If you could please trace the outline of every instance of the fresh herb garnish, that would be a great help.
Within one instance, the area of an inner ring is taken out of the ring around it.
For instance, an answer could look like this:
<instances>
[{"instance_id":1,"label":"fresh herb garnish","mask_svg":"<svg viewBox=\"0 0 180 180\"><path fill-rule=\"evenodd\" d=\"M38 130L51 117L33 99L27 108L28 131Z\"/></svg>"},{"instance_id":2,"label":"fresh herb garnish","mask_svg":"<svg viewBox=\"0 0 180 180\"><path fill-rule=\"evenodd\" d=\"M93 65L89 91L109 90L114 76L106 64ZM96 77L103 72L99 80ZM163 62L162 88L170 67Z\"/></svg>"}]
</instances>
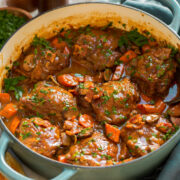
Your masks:
<instances>
[{"instance_id":1,"label":"fresh herb garnish","mask_svg":"<svg viewBox=\"0 0 180 180\"><path fill-rule=\"evenodd\" d=\"M19 77L9 78L4 79L5 92L13 91L15 95L15 97L18 101L22 96L23 92L23 88L21 86L17 86L19 82L26 79L26 77L24 76L17 76Z\"/></svg>"},{"instance_id":2,"label":"fresh herb garnish","mask_svg":"<svg viewBox=\"0 0 180 180\"><path fill-rule=\"evenodd\" d=\"M148 43L148 41L147 37L146 37L138 32L137 29L135 29L133 30L128 32L121 36L119 41L118 42L119 47L126 46L126 48L129 42L133 43L138 46L140 47Z\"/></svg>"},{"instance_id":3,"label":"fresh herb garnish","mask_svg":"<svg viewBox=\"0 0 180 180\"><path fill-rule=\"evenodd\" d=\"M36 47L40 46L41 48L48 49L52 51L53 51L53 49L50 45L50 42L43 38L41 38L36 35L35 34L34 40L33 38L32 44L35 48Z\"/></svg>"}]
</instances>

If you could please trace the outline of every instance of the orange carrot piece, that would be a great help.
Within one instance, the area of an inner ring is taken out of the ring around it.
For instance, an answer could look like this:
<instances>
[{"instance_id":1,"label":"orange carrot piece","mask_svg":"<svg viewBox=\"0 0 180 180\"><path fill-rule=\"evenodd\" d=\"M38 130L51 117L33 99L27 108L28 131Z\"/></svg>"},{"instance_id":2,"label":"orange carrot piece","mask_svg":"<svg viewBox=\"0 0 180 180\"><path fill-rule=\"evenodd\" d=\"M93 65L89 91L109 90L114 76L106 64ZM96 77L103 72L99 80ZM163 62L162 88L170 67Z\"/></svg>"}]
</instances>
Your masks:
<instances>
[{"instance_id":1,"label":"orange carrot piece","mask_svg":"<svg viewBox=\"0 0 180 180\"><path fill-rule=\"evenodd\" d=\"M80 74L76 73L74 75L79 82L84 82L85 80L84 76Z\"/></svg>"},{"instance_id":2,"label":"orange carrot piece","mask_svg":"<svg viewBox=\"0 0 180 180\"><path fill-rule=\"evenodd\" d=\"M170 129L171 132L174 131L174 128L171 123L165 122L161 122L157 124L156 123L156 128L160 131L164 133L167 133Z\"/></svg>"},{"instance_id":3,"label":"orange carrot piece","mask_svg":"<svg viewBox=\"0 0 180 180\"><path fill-rule=\"evenodd\" d=\"M137 56L137 55L134 51L130 50L128 51L124 54L124 55L120 57L120 61L125 62L123 63L127 63L131 60Z\"/></svg>"},{"instance_id":4,"label":"orange carrot piece","mask_svg":"<svg viewBox=\"0 0 180 180\"><path fill-rule=\"evenodd\" d=\"M142 93L141 96L143 100L147 102L151 101L151 98Z\"/></svg>"},{"instance_id":5,"label":"orange carrot piece","mask_svg":"<svg viewBox=\"0 0 180 180\"><path fill-rule=\"evenodd\" d=\"M0 93L0 102L3 103L9 103L11 99L10 98L10 94L6 93Z\"/></svg>"},{"instance_id":6,"label":"orange carrot piece","mask_svg":"<svg viewBox=\"0 0 180 180\"><path fill-rule=\"evenodd\" d=\"M68 162L67 161L66 157L64 156L66 155L59 155L58 157L58 161L64 163Z\"/></svg>"},{"instance_id":7,"label":"orange carrot piece","mask_svg":"<svg viewBox=\"0 0 180 180\"><path fill-rule=\"evenodd\" d=\"M9 128L12 133L14 134L16 130L20 123L20 120L18 116L15 116L12 120L11 125L10 123L10 128Z\"/></svg>"},{"instance_id":8,"label":"orange carrot piece","mask_svg":"<svg viewBox=\"0 0 180 180\"><path fill-rule=\"evenodd\" d=\"M147 44L146 44L142 46L142 50L144 54L145 53L149 51L150 50L150 46Z\"/></svg>"},{"instance_id":9,"label":"orange carrot piece","mask_svg":"<svg viewBox=\"0 0 180 180\"><path fill-rule=\"evenodd\" d=\"M59 75L57 78L58 82L63 85L68 87L77 86L78 85L78 81L77 78L72 75L68 74L62 74L64 75Z\"/></svg>"},{"instance_id":10,"label":"orange carrot piece","mask_svg":"<svg viewBox=\"0 0 180 180\"><path fill-rule=\"evenodd\" d=\"M91 129L94 125L94 122L92 117L90 115L84 114L82 115L80 115L79 120L79 124L86 128L90 127Z\"/></svg>"},{"instance_id":11,"label":"orange carrot piece","mask_svg":"<svg viewBox=\"0 0 180 180\"><path fill-rule=\"evenodd\" d=\"M61 49L61 48L66 46L67 45L66 42L63 41L59 42L58 38L54 38L51 43L53 47L58 48L56 49Z\"/></svg>"},{"instance_id":12,"label":"orange carrot piece","mask_svg":"<svg viewBox=\"0 0 180 180\"><path fill-rule=\"evenodd\" d=\"M6 118L10 118L16 114L17 112L17 108L15 104L11 103L7 104L0 112L0 115L6 117Z\"/></svg>"},{"instance_id":13,"label":"orange carrot piece","mask_svg":"<svg viewBox=\"0 0 180 180\"><path fill-rule=\"evenodd\" d=\"M119 80L122 76L124 72L124 66L125 65L121 64L120 65L116 67L115 71L112 78L113 82L115 80Z\"/></svg>"},{"instance_id":14,"label":"orange carrot piece","mask_svg":"<svg viewBox=\"0 0 180 180\"><path fill-rule=\"evenodd\" d=\"M149 114L153 113L151 114L156 113L161 114L164 110L166 108L166 104L161 100L158 100L155 105L145 104L139 104L138 103L137 108L142 112L140 113Z\"/></svg>"},{"instance_id":15,"label":"orange carrot piece","mask_svg":"<svg viewBox=\"0 0 180 180\"><path fill-rule=\"evenodd\" d=\"M105 126L106 133L107 137L113 141L113 142L118 143L119 142L120 134L120 130L117 128L111 125L106 123Z\"/></svg>"}]
</instances>

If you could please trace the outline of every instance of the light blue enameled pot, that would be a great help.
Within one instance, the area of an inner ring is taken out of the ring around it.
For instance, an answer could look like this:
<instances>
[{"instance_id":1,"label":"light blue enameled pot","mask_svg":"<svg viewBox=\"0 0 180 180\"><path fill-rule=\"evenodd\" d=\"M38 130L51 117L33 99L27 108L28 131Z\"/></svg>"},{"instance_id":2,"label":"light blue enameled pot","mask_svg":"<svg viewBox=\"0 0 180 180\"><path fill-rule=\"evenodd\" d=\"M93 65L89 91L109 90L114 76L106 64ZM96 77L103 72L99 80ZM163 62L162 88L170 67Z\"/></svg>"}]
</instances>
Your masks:
<instances>
[{"instance_id":1,"label":"light blue enameled pot","mask_svg":"<svg viewBox=\"0 0 180 180\"><path fill-rule=\"evenodd\" d=\"M21 28L9 39L0 52L0 87L2 87L2 82L6 72L5 66L12 66L11 61L16 61L21 52L21 48L23 47L27 49L35 34L48 38L53 36L63 27L68 28L70 25L76 28L90 24L93 26L105 26L109 21L113 21L113 25L118 28L123 28L122 24L118 22L127 23L126 28L128 30L133 27L137 27L140 31L147 30L159 40L165 40L169 43L173 44L176 48L180 43L180 39L177 34L180 24L180 8L178 4L175 0L161 0L161 2L172 10L174 17L170 25L166 25L161 21L151 15L134 8L121 5L108 4L102 3L89 3L72 5L56 9L43 14L35 18L26 24ZM30 180L32 179L19 174L7 165L5 161L5 153L9 147L30 167L38 173L48 178L52 178L55 180L65 180L69 179L76 180L108 180L110 179L117 180L135 179L151 171L159 165L164 160L180 139L180 130L169 140L159 148L159 149L133 161L117 165L106 167L84 167L61 163L48 158L34 152L22 144L6 127L2 120L0 120L0 126L3 132L0 139L0 171L10 179L21 180Z\"/></svg>"}]
</instances>

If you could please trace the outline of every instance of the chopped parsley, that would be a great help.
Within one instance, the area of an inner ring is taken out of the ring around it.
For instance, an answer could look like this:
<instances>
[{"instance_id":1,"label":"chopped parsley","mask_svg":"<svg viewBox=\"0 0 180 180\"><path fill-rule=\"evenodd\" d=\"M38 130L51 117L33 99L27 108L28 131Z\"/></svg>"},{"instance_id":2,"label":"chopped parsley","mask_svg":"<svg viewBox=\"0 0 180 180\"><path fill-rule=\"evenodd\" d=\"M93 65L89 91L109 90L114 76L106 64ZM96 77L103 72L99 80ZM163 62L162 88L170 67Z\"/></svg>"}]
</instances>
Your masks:
<instances>
[{"instance_id":1,"label":"chopped parsley","mask_svg":"<svg viewBox=\"0 0 180 180\"><path fill-rule=\"evenodd\" d=\"M36 47L40 46L41 48L48 49L52 51L53 51L53 49L50 45L50 42L43 38L41 38L36 35L35 34L34 40L33 38L32 44L35 48Z\"/></svg>"},{"instance_id":2,"label":"chopped parsley","mask_svg":"<svg viewBox=\"0 0 180 180\"><path fill-rule=\"evenodd\" d=\"M24 134L20 134L20 135L22 138L24 140L32 135L30 134L32 133L28 132Z\"/></svg>"},{"instance_id":3,"label":"chopped parsley","mask_svg":"<svg viewBox=\"0 0 180 180\"><path fill-rule=\"evenodd\" d=\"M17 86L19 82L24 80L27 78L24 76L19 76L12 78L8 78L4 79L4 82L5 92L13 91L16 99L19 100L22 96L23 92L23 88L21 86Z\"/></svg>"},{"instance_id":4,"label":"chopped parsley","mask_svg":"<svg viewBox=\"0 0 180 180\"><path fill-rule=\"evenodd\" d=\"M118 42L119 47L121 48L123 46L127 47L129 42L131 43L135 43L134 44L140 47L148 43L148 41L147 37L146 37L143 35L139 33L137 29L134 29L134 30L127 32L123 35L120 38Z\"/></svg>"}]
</instances>

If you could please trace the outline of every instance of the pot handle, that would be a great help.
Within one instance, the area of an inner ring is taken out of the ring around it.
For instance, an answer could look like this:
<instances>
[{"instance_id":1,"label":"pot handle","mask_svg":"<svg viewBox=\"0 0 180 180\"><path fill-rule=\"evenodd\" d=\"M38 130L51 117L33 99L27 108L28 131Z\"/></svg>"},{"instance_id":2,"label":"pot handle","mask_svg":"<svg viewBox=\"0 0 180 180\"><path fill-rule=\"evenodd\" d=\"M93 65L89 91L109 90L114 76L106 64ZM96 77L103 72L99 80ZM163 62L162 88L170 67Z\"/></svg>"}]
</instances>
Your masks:
<instances>
[{"instance_id":1,"label":"pot handle","mask_svg":"<svg viewBox=\"0 0 180 180\"><path fill-rule=\"evenodd\" d=\"M31 180L33 179L24 176L17 172L8 165L5 160L5 154L7 150L8 146L10 142L10 139L6 132L5 131L1 134L0 143L0 170L6 177L10 179L21 180Z\"/></svg>"},{"instance_id":2,"label":"pot handle","mask_svg":"<svg viewBox=\"0 0 180 180\"><path fill-rule=\"evenodd\" d=\"M173 15L173 19L171 23L168 25L174 32L178 33L178 31L180 28L180 7L179 3L175 0L158 0L158 2L160 2L165 6L169 8L170 8L170 11L171 9ZM137 3L140 7L141 3L142 2L136 1L130 1L128 4L128 0L122 0L120 1L122 5L123 4L125 3L125 5L127 1L128 5L132 6L134 6L132 5ZM112 0L109 2L111 2L114 3L112 2L116 3L116 0Z\"/></svg>"},{"instance_id":3,"label":"pot handle","mask_svg":"<svg viewBox=\"0 0 180 180\"><path fill-rule=\"evenodd\" d=\"M8 146L11 140L10 139L7 133L5 131L1 134L0 141L0 170L7 178L17 180L33 180L32 178L26 177L23 175L17 172L8 165L5 160L5 154L8 148ZM52 179L55 180L67 180L74 175L77 171L78 170L64 169L61 173L61 174L54 178Z\"/></svg>"},{"instance_id":4,"label":"pot handle","mask_svg":"<svg viewBox=\"0 0 180 180\"><path fill-rule=\"evenodd\" d=\"M51 179L52 180L67 180L71 178L71 177L77 173L77 170L73 169L75 170L71 169L69 169L63 168L65 169L61 172L62 173L57 176Z\"/></svg>"},{"instance_id":5,"label":"pot handle","mask_svg":"<svg viewBox=\"0 0 180 180\"><path fill-rule=\"evenodd\" d=\"M170 8L172 12L174 17L173 18L172 22L170 23L169 27L177 33L178 33L178 32L180 28L180 7L179 3L175 0L160 0L161 3L166 6Z\"/></svg>"}]
</instances>

